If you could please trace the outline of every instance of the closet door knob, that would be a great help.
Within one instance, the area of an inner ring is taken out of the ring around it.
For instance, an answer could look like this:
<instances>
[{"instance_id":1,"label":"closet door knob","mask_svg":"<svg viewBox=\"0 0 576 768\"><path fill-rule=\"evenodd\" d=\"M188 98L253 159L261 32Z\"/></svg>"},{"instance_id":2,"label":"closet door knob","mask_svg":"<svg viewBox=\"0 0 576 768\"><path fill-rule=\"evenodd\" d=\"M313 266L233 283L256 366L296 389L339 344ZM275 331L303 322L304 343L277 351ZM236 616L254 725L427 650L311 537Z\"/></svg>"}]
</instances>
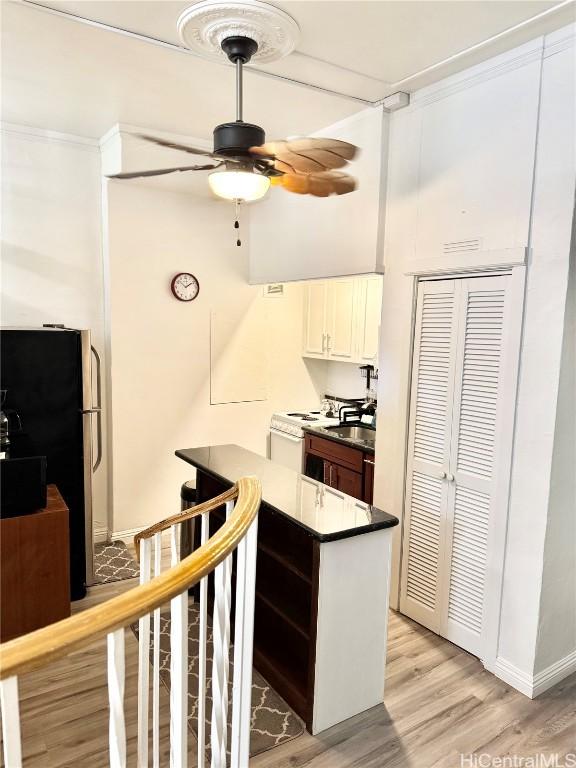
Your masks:
<instances>
[{"instance_id":1,"label":"closet door knob","mask_svg":"<svg viewBox=\"0 0 576 768\"><path fill-rule=\"evenodd\" d=\"M442 479L445 479L447 476L446 472L442 471L439 476L441 480Z\"/></svg>"},{"instance_id":2,"label":"closet door knob","mask_svg":"<svg viewBox=\"0 0 576 768\"><path fill-rule=\"evenodd\" d=\"M449 482L453 482L455 478L453 474L449 473L447 476L447 478Z\"/></svg>"}]
</instances>

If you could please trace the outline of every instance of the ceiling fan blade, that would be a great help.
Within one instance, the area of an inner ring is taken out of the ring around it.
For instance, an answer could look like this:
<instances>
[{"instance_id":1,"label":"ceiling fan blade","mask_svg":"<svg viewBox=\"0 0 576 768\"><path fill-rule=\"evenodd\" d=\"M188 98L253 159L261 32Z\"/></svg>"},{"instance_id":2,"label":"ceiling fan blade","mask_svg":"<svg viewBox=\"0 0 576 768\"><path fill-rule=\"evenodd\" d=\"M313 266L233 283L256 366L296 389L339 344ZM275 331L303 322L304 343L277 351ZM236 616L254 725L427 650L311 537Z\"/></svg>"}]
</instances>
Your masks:
<instances>
[{"instance_id":1,"label":"ceiling fan blade","mask_svg":"<svg viewBox=\"0 0 576 768\"><path fill-rule=\"evenodd\" d=\"M326 151L336 155L348 161L354 159L359 149L354 145L344 141L335 139L320 137L305 138L290 140L287 142L289 150L299 153L306 153L309 151L317 150Z\"/></svg>"},{"instance_id":2,"label":"ceiling fan blade","mask_svg":"<svg viewBox=\"0 0 576 768\"><path fill-rule=\"evenodd\" d=\"M213 152L169 141L142 134L137 134L138 138L157 145L164 147L181 151L188 153L210 157L216 157Z\"/></svg>"},{"instance_id":3,"label":"ceiling fan blade","mask_svg":"<svg viewBox=\"0 0 576 768\"><path fill-rule=\"evenodd\" d=\"M312 174L293 174L287 173L279 178L279 184L288 191L300 194L307 194L318 197L326 197L332 195L339 195L346 194L355 190L357 186L356 178L342 172L327 171L327 172Z\"/></svg>"},{"instance_id":4,"label":"ceiling fan blade","mask_svg":"<svg viewBox=\"0 0 576 768\"><path fill-rule=\"evenodd\" d=\"M163 175L180 172L195 171L201 171L219 168L224 163L219 163L217 164L213 164L186 166L138 172L122 173L108 176L107 178L116 179L129 179L151 177Z\"/></svg>"},{"instance_id":5,"label":"ceiling fan blade","mask_svg":"<svg viewBox=\"0 0 576 768\"><path fill-rule=\"evenodd\" d=\"M275 159L275 167L285 172L290 172L287 166L300 173L310 173L343 167L350 160L354 158L358 150L354 145L336 139L318 138L305 138L285 141L268 142L258 147L251 147L250 152L255 155Z\"/></svg>"},{"instance_id":6,"label":"ceiling fan blade","mask_svg":"<svg viewBox=\"0 0 576 768\"><path fill-rule=\"evenodd\" d=\"M304 174L287 173L280 178L280 183L282 187L288 191L298 194L303 194L301 195L309 194L309 176Z\"/></svg>"}]
</instances>

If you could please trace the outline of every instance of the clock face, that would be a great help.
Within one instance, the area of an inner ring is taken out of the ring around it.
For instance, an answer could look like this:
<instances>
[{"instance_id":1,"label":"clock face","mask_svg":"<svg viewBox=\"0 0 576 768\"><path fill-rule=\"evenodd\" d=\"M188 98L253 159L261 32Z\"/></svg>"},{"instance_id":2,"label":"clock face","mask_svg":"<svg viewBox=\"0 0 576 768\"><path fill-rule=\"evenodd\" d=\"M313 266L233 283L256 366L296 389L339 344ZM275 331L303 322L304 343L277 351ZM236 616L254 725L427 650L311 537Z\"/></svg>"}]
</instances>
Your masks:
<instances>
[{"instance_id":1,"label":"clock face","mask_svg":"<svg viewBox=\"0 0 576 768\"><path fill-rule=\"evenodd\" d=\"M171 288L173 294L178 300L188 302L193 300L198 296L199 290L199 284L195 276L189 273L179 273L172 279Z\"/></svg>"}]
</instances>

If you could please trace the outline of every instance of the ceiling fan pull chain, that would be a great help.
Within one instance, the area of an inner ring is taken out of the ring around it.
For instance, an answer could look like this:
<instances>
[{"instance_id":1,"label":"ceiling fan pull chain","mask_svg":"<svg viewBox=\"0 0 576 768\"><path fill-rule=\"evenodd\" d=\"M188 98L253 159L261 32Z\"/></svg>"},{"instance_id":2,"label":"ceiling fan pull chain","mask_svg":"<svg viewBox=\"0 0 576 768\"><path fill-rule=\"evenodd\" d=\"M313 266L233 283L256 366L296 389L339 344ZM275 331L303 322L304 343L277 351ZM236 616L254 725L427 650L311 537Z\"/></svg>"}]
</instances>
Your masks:
<instances>
[{"instance_id":1,"label":"ceiling fan pull chain","mask_svg":"<svg viewBox=\"0 0 576 768\"><path fill-rule=\"evenodd\" d=\"M239 221L240 215L240 202L237 198L235 201L235 212L236 216L234 224L234 228L239 231L240 225ZM240 233L238 231L238 236L236 244L239 248L241 245Z\"/></svg>"}]
</instances>

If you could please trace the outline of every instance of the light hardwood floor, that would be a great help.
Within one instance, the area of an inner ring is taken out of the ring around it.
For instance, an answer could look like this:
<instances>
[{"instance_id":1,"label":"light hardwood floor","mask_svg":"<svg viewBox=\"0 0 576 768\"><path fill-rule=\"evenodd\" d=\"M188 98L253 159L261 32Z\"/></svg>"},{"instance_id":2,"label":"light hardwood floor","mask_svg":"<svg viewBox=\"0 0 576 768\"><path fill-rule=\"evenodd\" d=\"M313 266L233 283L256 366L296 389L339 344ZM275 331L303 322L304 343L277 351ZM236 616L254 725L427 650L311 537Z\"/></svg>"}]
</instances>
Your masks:
<instances>
[{"instance_id":1,"label":"light hardwood floor","mask_svg":"<svg viewBox=\"0 0 576 768\"><path fill-rule=\"evenodd\" d=\"M576 751L576 674L533 702L485 671L477 659L401 615L391 612L386 682L385 703L315 737L307 734L250 760L250 768L459 768L463 765L479 768L490 763L461 762L461 755L522 756L565 754ZM107 765L108 719L106 684L105 642L99 642L40 672L22 677L20 685L25 768L103 768ZM128 739L128 766L135 766L137 702L137 643L131 631L126 631L126 715ZM84 601L73 604L76 611L101 602L133 585L135 580L94 587ZM162 766L168 766L168 695L161 688ZM190 736L190 767L195 766L195 742Z\"/></svg>"}]
</instances>

